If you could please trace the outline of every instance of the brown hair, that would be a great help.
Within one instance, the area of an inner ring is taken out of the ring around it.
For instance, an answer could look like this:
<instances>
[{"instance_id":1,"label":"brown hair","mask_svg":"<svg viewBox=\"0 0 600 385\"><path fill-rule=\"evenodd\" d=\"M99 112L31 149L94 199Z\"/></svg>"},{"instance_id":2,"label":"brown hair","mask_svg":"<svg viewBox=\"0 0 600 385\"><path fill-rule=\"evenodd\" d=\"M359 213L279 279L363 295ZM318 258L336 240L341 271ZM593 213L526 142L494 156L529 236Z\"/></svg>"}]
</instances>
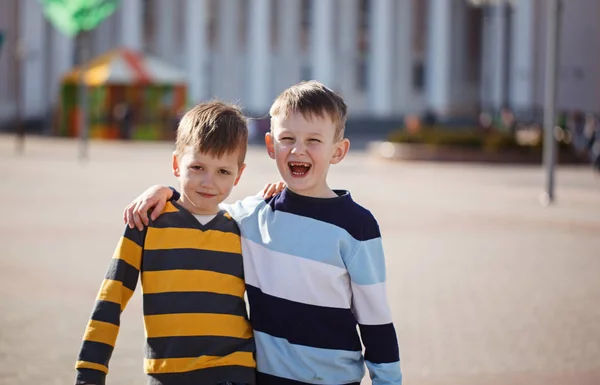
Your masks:
<instances>
[{"instance_id":1,"label":"brown hair","mask_svg":"<svg viewBox=\"0 0 600 385\"><path fill-rule=\"evenodd\" d=\"M347 115L347 107L342 97L319 82L312 80L313 81L301 82L288 88L279 95L274 102L269 112L272 118L285 118L291 113L301 113L305 119L309 119L315 116L322 118L329 117L335 125L335 135L334 137L336 141L343 139L345 126Z\"/></svg>"},{"instance_id":2,"label":"brown hair","mask_svg":"<svg viewBox=\"0 0 600 385\"><path fill-rule=\"evenodd\" d=\"M175 150L178 156L184 152L186 147L191 146L195 152L203 153L218 157L235 152L236 150L240 151L239 165L243 164L245 159L248 141L248 134L247 121L238 106L218 101L210 101L197 105L185 113L178 126Z\"/></svg>"}]
</instances>

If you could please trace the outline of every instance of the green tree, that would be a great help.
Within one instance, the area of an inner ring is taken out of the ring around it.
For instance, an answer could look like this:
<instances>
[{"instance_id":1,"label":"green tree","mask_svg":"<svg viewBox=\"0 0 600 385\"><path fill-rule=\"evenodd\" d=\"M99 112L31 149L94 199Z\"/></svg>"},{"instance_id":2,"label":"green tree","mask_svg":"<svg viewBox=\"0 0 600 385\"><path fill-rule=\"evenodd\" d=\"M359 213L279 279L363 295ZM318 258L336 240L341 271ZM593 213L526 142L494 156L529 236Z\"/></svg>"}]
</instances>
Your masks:
<instances>
[{"instance_id":1,"label":"green tree","mask_svg":"<svg viewBox=\"0 0 600 385\"><path fill-rule=\"evenodd\" d=\"M76 36L79 32L92 30L97 27L100 23L114 12L120 3L120 0L39 0L43 7L46 18L59 30L65 34L71 36Z\"/></svg>"}]
</instances>

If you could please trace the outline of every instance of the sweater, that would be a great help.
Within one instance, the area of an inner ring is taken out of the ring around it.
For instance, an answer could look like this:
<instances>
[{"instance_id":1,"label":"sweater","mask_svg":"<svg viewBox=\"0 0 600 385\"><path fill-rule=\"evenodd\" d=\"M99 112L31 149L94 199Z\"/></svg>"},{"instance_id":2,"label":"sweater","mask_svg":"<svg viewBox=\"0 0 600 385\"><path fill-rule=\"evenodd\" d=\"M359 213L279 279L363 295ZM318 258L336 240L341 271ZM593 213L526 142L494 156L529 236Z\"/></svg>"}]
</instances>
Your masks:
<instances>
[{"instance_id":1,"label":"sweater","mask_svg":"<svg viewBox=\"0 0 600 385\"><path fill-rule=\"evenodd\" d=\"M201 225L193 215L175 202L168 202L163 214L142 231L127 228L119 242L100 290L84 336L77 364L77 384L104 384L110 358L114 348L120 324L120 317L135 289L141 272L144 323L146 335L144 368L150 385L178 385L215 384L228 381L255 384L255 348L251 327L248 320L244 298L245 291L239 229L227 212L222 211L206 225Z\"/></svg>"},{"instance_id":2,"label":"sweater","mask_svg":"<svg viewBox=\"0 0 600 385\"><path fill-rule=\"evenodd\" d=\"M302 196L285 189L281 194L267 200L257 197L249 197L226 208L240 226L246 284L257 351L257 382L261 385L282 385L321 384L325 385L358 384L365 373L365 363L374 385L401 384L402 379L397 338L387 300L385 261L381 236L377 221L369 211L354 202L348 191L335 191L338 197L325 199Z\"/></svg>"}]
</instances>

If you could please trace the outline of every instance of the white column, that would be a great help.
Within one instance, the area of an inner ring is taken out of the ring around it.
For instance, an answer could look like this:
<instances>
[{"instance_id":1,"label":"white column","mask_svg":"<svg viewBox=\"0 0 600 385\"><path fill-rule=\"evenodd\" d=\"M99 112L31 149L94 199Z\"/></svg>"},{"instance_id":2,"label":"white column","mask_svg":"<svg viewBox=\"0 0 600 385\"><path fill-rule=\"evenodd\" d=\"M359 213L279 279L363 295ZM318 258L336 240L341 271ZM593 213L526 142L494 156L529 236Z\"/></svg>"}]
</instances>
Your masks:
<instances>
[{"instance_id":1,"label":"white column","mask_svg":"<svg viewBox=\"0 0 600 385\"><path fill-rule=\"evenodd\" d=\"M156 48L156 52L159 57L166 62L173 64L176 45L175 26L175 4L171 1L159 0L154 3L156 7L155 12L156 17L155 21L156 25L155 40ZM186 8L187 12L186 16L188 24L190 15L189 8ZM197 19L205 15L196 14L194 15ZM186 1L185 7L189 7L190 3ZM196 20L192 19L193 24L197 22ZM186 25L186 31L189 26Z\"/></svg>"},{"instance_id":2,"label":"white column","mask_svg":"<svg viewBox=\"0 0 600 385\"><path fill-rule=\"evenodd\" d=\"M249 31L247 42L250 74L249 79L249 96L247 102L250 111L262 114L268 111L271 101L271 66L271 41L270 37L271 15L271 11L270 0L250 0L249 4L250 8L248 21ZM288 20L280 20L280 22L286 23Z\"/></svg>"},{"instance_id":3,"label":"white column","mask_svg":"<svg viewBox=\"0 0 600 385\"><path fill-rule=\"evenodd\" d=\"M215 72L218 74L216 84L217 96L227 101L234 102L240 100L242 96L239 92L240 75L239 64L241 57L239 53L239 36L238 32L239 8L240 4L238 0L219 0L218 20L219 58L217 67Z\"/></svg>"},{"instance_id":4,"label":"white column","mask_svg":"<svg viewBox=\"0 0 600 385\"><path fill-rule=\"evenodd\" d=\"M418 103L414 99L412 75L413 77L413 46L412 48L414 10L413 1L401 1L394 2L396 6L394 22L396 26L392 39L395 43L394 51L395 63L393 72L395 75L393 86L396 90L393 94L392 107L394 110L394 114L402 114L415 111Z\"/></svg>"},{"instance_id":5,"label":"white column","mask_svg":"<svg viewBox=\"0 0 600 385\"><path fill-rule=\"evenodd\" d=\"M0 15L0 24L5 29L5 33L3 46L0 50L0 86L0 114L0 124L6 120L10 120L13 116L13 110L15 102L15 92L13 86L15 81L14 76L14 62L15 50L14 43L16 26L17 24L14 17L17 0L8 1L3 4L3 11Z\"/></svg>"},{"instance_id":6,"label":"white column","mask_svg":"<svg viewBox=\"0 0 600 385\"><path fill-rule=\"evenodd\" d=\"M52 80L51 99L54 104L59 102L60 83L62 76L72 69L74 64L75 46L74 39L63 34L54 28L52 30L52 66Z\"/></svg>"},{"instance_id":7,"label":"white column","mask_svg":"<svg viewBox=\"0 0 600 385\"><path fill-rule=\"evenodd\" d=\"M110 17L101 22L96 29L91 32L92 38L92 46L91 52L92 56L96 56L104 53L112 48L111 36L112 28Z\"/></svg>"},{"instance_id":8,"label":"white column","mask_svg":"<svg viewBox=\"0 0 600 385\"><path fill-rule=\"evenodd\" d=\"M278 9L278 67L274 74L277 78L274 94L277 95L290 86L300 81L301 75L300 33L301 23L301 6L302 4L300 0L287 0L284 2L280 2ZM347 0L351 2L356 0Z\"/></svg>"},{"instance_id":9,"label":"white column","mask_svg":"<svg viewBox=\"0 0 600 385\"><path fill-rule=\"evenodd\" d=\"M493 108L497 111L502 107L506 100L507 60L507 6L505 3L494 7L494 13L492 39L493 43L493 59L492 63L493 73Z\"/></svg>"},{"instance_id":10,"label":"white column","mask_svg":"<svg viewBox=\"0 0 600 385\"><path fill-rule=\"evenodd\" d=\"M359 4L358 0L345 0L339 8L339 13L341 22L338 24L339 48L339 60L344 64L337 68L339 84L339 90L348 105L352 108L353 101L356 97L357 89L357 67L358 49L357 45L358 37L358 8Z\"/></svg>"},{"instance_id":11,"label":"white column","mask_svg":"<svg viewBox=\"0 0 600 385\"><path fill-rule=\"evenodd\" d=\"M518 112L531 113L534 105L535 67L535 7L534 0L520 0L514 9L512 27L511 46L512 50L511 54L510 105Z\"/></svg>"},{"instance_id":12,"label":"white column","mask_svg":"<svg viewBox=\"0 0 600 385\"><path fill-rule=\"evenodd\" d=\"M482 25L482 47L480 72L481 74L479 91L481 108L486 111L493 109L493 58L494 50L492 38L493 32L493 19L491 9L484 8L482 12L483 16Z\"/></svg>"},{"instance_id":13,"label":"white column","mask_svg":"<svg viewBox=\"0 0 600 385\"><path fill-rule=\"evenodd\" d=\"M452 40L451 36L452 24L452 0L429 0L428 41L426 69L426 90L428 103L428 107L436 113L443 115L447 114L450 109L451 97L451 46Z\"/></svg>"},{"instance_id":14,"label":"white column","mask_svg":"<svg viewBox=\"0 0 600 385\"><path fill-rule=\"evenodd\" d=\"M207 0L186 0L185 31L186 70L189 78L188 89L189 98L193 103L197 103L208 98L208 65L207 61L208 57L207 27L208 11Z\"/></svg>"},{"instance_id":15,"label":"white column","mask_svg":"<svg viewBox=\"0 0 600 385\"><path fill-rule=\"evenodd\" d=\"M321 82L331 88L335 88L334 64L334 40L333 33L335 0L312 0L311 7L311 33L310 42L311 48L312 78Z\"/></svg>"},{"instance_id":16,"label":"white column","mask_svg":"<svg viewBox=\"0 0 600 385\"><path fill-rule=\"evenodd\" d=\"M124 47L134 50L139 50L140 52L143 48L142 31L142 9L143 5L141 0L123 0L121 3L121 41Z\"/></svg>"},{"instance_id":17,"label":"white column","mask_svg":"<svg viewBox=\"0 0 600 385\"><path fill-rule=\"evenodd\" d=\"M23 118L38 118L43 117L45 112L48 92L39 89L45 84L43 77L45 73L44 66L44 42L45 24L41 6L37 0L19 0L22 6L20 14L20 33L22 37L23 47L24 53L23 62L21 87L23 100Z\"/></svg>"},{"instance_id":18,"label":"white column","mask_svg":"<svg viewBox=\"0 0 600 385\"><path fill-rule=\"evenodd\" d=\"M392 0L372 0L369 24L370 28L370 35L369 42L371 51L369 56L370 60L368 70L369 75L368 79L369 99L371 103L371 112L377 117L388 117L392 114L393 108L393 78L394 56L395 51L393 35L393 31L395 19L393 3Z\"/></svg>"}]
</instances>

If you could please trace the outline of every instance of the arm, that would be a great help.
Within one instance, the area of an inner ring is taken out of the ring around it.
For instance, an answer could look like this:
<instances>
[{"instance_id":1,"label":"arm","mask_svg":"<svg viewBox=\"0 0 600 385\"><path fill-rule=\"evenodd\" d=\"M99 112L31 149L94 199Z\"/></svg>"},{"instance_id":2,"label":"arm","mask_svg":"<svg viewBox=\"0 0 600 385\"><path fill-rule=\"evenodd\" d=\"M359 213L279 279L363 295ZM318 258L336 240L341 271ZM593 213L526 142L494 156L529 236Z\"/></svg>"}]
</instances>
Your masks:
<instances>
[{"instance_id":1,"label":"arm","mask_svg":"<svg viewBox=\"0 0 600 385\"><path fill-rule=\"evenodd\" d=\"M132 229L136 227L141 231L149 224L148 212L152 210L150 219L155 220L163 211L168 200L179 200L179 193L174 189L160 185L154 185L145 191L131 202L125 209L123 215L124 222Z\"/></svg>"},{"instance_id":2,"label":"arm","mask_svg":"<svg viewBox=\"0 0 600 385\"><path fill-rule=\"evenodd\" d=\"M148 213L151 209L150 219L155 220L164 210L167 201L177 201L181 195L173 188L160 185L154 185L148 189L130 203L125 209L123 215L124 222L132 229L136 227L141 231L148 225L149 221ZM257 194L266 199L271 197L281 192L286 186L284 182L280 182L273 184L268 184Z\"/></svg>"},{"instance_id":3,"label":"arm","mask_svg":"<svg viewBox=\"0 0 600 385\"><path fill-rule=\"evenodd\" d=\"M365 360L373 385L393 384L398 385L402 384L398 343L387 299L385 281L385 262L381 238L377 237L366 241L361 241L353 257L347 267L350 276L353 301L352 307L360 329L362 342L365 347Z\"/></svg>"},{"instance_id":4,"label":"arm","mask_svg":"<svg viewBox=\"0 0 600 385\"><path fill-rule=\"evenodd\" d=\"M121 313L124 309L136 288L141 263L143 242L145 233L134 229L126 228L125 232L119 242L115 251L107 273L99 291L94 308L83 338L83 342L76 365L77 373L76 384L88 384L103 385L108 371L108 364L114 348L119 329Z\"/></svg>"}]
</instances>

